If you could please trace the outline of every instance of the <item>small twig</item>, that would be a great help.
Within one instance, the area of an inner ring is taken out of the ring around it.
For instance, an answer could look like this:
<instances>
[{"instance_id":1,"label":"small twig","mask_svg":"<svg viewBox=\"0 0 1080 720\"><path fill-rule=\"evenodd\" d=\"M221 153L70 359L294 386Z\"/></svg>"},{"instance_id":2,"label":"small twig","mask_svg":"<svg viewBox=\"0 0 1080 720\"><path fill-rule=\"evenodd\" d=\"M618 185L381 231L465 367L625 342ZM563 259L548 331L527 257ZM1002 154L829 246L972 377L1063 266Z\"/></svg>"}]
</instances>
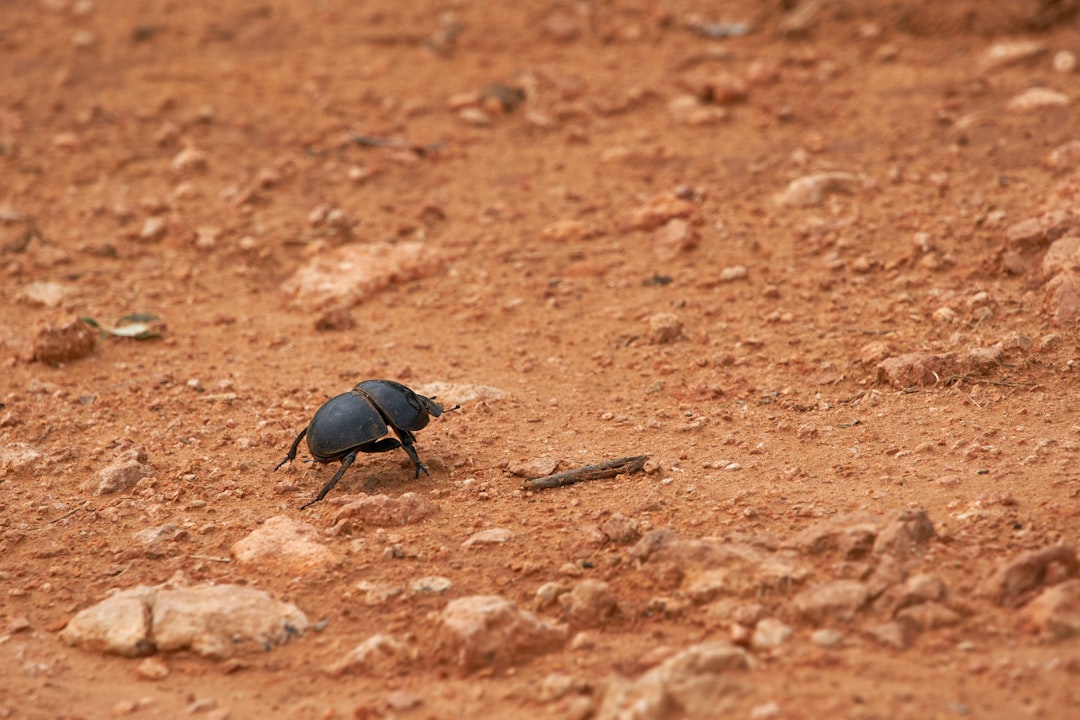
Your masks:
<instances>
[{"instance_id":1,"label":"small twig","mask_svg":"<svg viewBox=\"0 0 1080 720\"><path fill-rule=\"evenodd\" d=\"M224 563L230 563L232 558L216 556L197 554L191 554L187 556L193 559Z\"/></svg>"},{"instance_id":2,"label":"small twig","mask_svg":"<svg viewBox=\"0 0 1080 720\"><path fill-rule=\"evenodd\" d=\"M53 524L73 515L78 512L82 510L90 508L90 503L87 503L82 506L74 508L63 514L47 522L47 524Z\"/></svg>"},{"instance_id":3,"label":"small twig","mask_svg":"<svg viewBox=\"0 0 1080 720\"><path fill-rule=\"evenodd\" d=\"M547 476L526 481L525 489L543 489L566 486L579 482L609 478L620 474L640 471L648 458L647 454L642 456L624 457L594 465L584 466Z\"/></svg>"},{"instance_id":4,"label":"small twig","mask_svg":"<svg viewBox=\"0 0 1080 720\"><path fill-rule=\"evenodd\" d=\"M949 378L948 383L955 383L964 382L974 384L982 384L994 386L1011 387L1034 388L1038 386L1039 383L1015 382L1004 380L993 380L962 375Z\"/></svg>"},{"instance_id":5,"label":"small twig","mask_svg":"<svg viewBox=\"0 0 1080 720\"><path fill-rule=\"evenodd\" d=\"M976 401L970 395L966 393L959 393L974 405L981 410L985 408L981 405Z\"/></svg>"}]
</instances>

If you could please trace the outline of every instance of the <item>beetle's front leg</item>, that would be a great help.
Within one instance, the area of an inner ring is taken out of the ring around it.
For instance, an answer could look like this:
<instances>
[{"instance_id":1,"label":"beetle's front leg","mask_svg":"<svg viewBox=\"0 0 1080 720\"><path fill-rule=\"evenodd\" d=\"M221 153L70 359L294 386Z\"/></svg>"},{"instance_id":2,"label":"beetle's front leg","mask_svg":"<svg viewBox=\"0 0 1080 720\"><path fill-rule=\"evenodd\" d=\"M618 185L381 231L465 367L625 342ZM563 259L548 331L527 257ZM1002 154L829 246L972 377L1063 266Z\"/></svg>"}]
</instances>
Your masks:
<instances>
[{"instance_id":1,"label":"beetle's front leg","mask_svg":"<svg viewBox=\"0 0 1080 720\"><path fill-rule=\"evenodd\" d=\"M307 428L305 427L296 438L292 444L286 456L274 469L275 471L287 463L295 459L299 444L306 435L307 433Z\"/></svg>"}]
</instances>

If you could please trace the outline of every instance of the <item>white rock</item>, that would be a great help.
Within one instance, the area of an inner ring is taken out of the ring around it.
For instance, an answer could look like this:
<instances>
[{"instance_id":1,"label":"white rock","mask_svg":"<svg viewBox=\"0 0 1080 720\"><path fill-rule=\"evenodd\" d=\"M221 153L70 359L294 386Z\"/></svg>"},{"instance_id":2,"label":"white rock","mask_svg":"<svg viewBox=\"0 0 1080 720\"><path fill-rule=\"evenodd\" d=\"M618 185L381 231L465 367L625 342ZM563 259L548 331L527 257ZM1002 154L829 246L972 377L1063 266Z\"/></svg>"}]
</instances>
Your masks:
<instances>
[{"instance_id":1,"label":"white rock","mask_svg":"<svg viewBox=\"0 0 1080 720\"><path fill-rule=\"evenodd\" d=\"M135 667L135 674L142 679L153 681L162 680L170 674L170 669L163 659L157 656L146 658Z\"/></svg>"},{"instance_id":2,"label":"white rock","mask_svg":"<svg viewBox=\"0 0 1080 720\"><path fill-rule=\"evenodd\" d=\"M31 305L52 308L56 308L74 292L73 288L69 285L48 281L36 281L25 285L19 294L18 299Z\"/></svg>"},{"instance_id":3,"label":"white rock","mask_svg":"<svg viewBox=\"0 0 1080 720\"><path fill-rule=\"evenodd\" d=\"M1051 568L1059 568L1057 574L1070 578L1076 578L1080 573L1080 560L1072 547L1065 545L1056 545L1045 548L1022 552L1010 560L999 565L980 587L981 594L988 596L995 604L1007 607L1013 607L1021 605L1032 595L1048 582Z\"/></svg>"},{"instance_id":4,"label":"white rock","mask_svg":"<svg viewBox=\"0 0 1080 720\"><path fill-rule=\"evenodd\" d=\"M554 473L559 462L555 459L550 457L540 457L527 460L511 461L505 469L512 474L530 479L545 477Z\"/></svg>"},{"instance_id":5,"label":"white rock","mask_svg":"<svg viewBox=\"0 0 1080 720\"><path fill-rule=\"evenodd\" d=\"M506 392L496 387L481 385L441 382L432 382L413 388L420 394L433 398L437 397L439 401L446 409L456 405L462 405L472 402L499 400L506 396Z\"/></svg>"},{"instance_id":6,"label":"white rock","mask_svg":"<svg viewBox=\"0 0 1080 720\"><path fill-rule=\"evenodd\" d=\"M145 241L155 241L164 237L167 232L167 223L162 217L156 216L151 216L145 220L143 225L138 234L139 239Z\"/></svg>"},{"instance_id":7,"label":"white rock","mask_svg":"<svg viewBox=\"0 0 1080 720\"><path fill-rule=\"evenodd\" d=\"M372 581L363 580L356 583L355 588L359 591L365 593L365 604L369 606L374 606L382 604L390 600L403 594L406 590L403 586L388 582Z\"/></svg>"},{"instance_id":8,"label":"white rock","mask_svg":"<svg viewBox=\"0 0 1080 720\"><path fill-rule=\"evenodd\" d=\"M1074 578L1045 589L1021 611L1023 622L1051 640L1061 640L1080 635L1080 580Z\"/></svg>"},{"instance_id":9,"label":"white rock","mask_svg":"<svg viewBox=\"0 0 1080 720\"><path fill-rule=\"evenodd\" d=\"M152 641L160 651L189 650L206 657L223 658L246 652L267 651L305 632L308 626L307 617L294 605L275 600L266 592L245 586L229 585L204 586L159 591L152 600Z\"/></svg>"},{"instance_id":10,"label":"white rock","mask_svg":"<svg viewBox=\"0 0 1080 720\"><path fill-rule=\"evenodd\" d=\"M596 226L577 219L561 219L545 225L540 232L540 237L545 241L568 242L575 242L591 238L603 234L603 230Z\"/></svg>"},{"instance_id":11,"label":"white rock","mask_svg":"<svg viewBox=\"0 0 1080 720\"><path fill-rule=\"evenodd\" d=\"M1044 278L1050 278L1062 272L1074 272L1080 270L1080 236L1067 236L1054 241L1047 250L1042 262L1042 270Z\"/></svg>"},{"instance_id":12,"label":"white rock","mask_svg":"<svg viewBox=\"0 0 1080 720\"><path fill-rule=\"evenodd\" d=\"M308 310L318 310L330 305L346 307L358 304L374 293L392 284L409 282L433 275L441 266L441 261L423 243L413 242L393 243L349 244L317 254L283 283L282 290L290 300Z\"/></svg>"},{"instance_id":13,"label":"white rock","mask_svg":"<svg viewBox=\"0 0 1080 720\"><path fill-rule=\"evenodd\" d=\"M668 344L676 341L684 336L682 321L675 315L671 313L657 313L648 318L649 327L647 335L649 344Z\"/></svg>"},{"instance_id":14,"label":"white rock","mask_svg":"<svg viewBox=\"0 0 1080 720\"><path fill-rule=\"evenodd\" d=\"M275 516L266 520L260 528L233 544L231 551L240 566L255 566L262 569L275 568L288 572L300 574L329 569L340 564L341 558L327 546L317 541L323 533L312 525L284 516Z\"/></svg>"},{"instance_id":15,"label":"white rock","mask_svg":"<svg viewBox=\"0 0 1080 720\"><path fill-rule=\"evenodd\" d=\"M549 702L560 699L571 692L583 689L586 686L571 675L559 672L548 673L542 681L538 693L538 699L542 702Z\"/></svg>"},{"instance_id":16,"label":"white rock","mask_svg":"<svg viewBox=\"0 0 1080 720\"><path fill-rule=\"evenodd\" d=\"M463 547L470 547L478 545L501 544L511 539L516 535L512 531L506 528L489 528L475 533L465 540L462 544Z\"/></svg>"},{"instance_id":17,"label":"white rock","mask_svg":"<svg viewBox=\"0 0 1080 720\"><path fill-rule=\"evenodd\" d=\"M449 591L453 586L452 581L446 577L438 576L427 576L415 579L409 585L410 592L414 595L442 595Z\"/></svg>"},{"instance_id":18,"label":"white rock","mask_svg":"<svg viewBox=\"0 0 1080 720\"><path fill-rule=\"evenodd\" d=\"M536 608L541 609L551 605L557 601L559 596L569 591L569 586L556 581L551 581L542 585L537 589L535 597L535 604Z\"/></svg>"},{"instance_id":19,"label":"white rock","mask_svg":"<svg viewBox=\"0 0 1080 720\"><path fill-rule=\"evenodd\" d=\"M130 656L150 654L157 650L165 651L186 649L208 657L222 658L246 651L267 650L304 632L308 624L306 616L293 605L273 600L267 593L249 587L232 585L204 586L186 588L162 589L142 586L118 593L74 616L60 634L64 641L88 650Z\"/></svg>"},{"instance_id":20,"label":"white rock","mask_svg":"<svg viewBox=\"0 0 1080 720\"><path fill-rule=\"evenodd\" d=\"M823 628L814 631L811 635L811 641L818 646L828 648L835 647L844 641L844 634L836 629L828 628Z\"/></svg>"},{"instance_id":21,"label":"white rock","mask_svg":"<svg viewBox=\"0 0 1080 720\"><path fill-rule=\"evenodd\" d=\"M764 618L757 623L751 637L751 646L757 649L766 649L776 647L784 643L792 634L792 628L777 619L771 618Z\"/></svg>"},{"instance_id":22,"label":"white rock","mask_svg":"<svg viewBox=\"0 0 1080 720\"><path fill-rule=\"evenodd\" d=\"M902 626L913 636L917 633L957 625L962 621L962 617L955 611L942 603L934 602L925 602L920 604L907 607L896 614L896 621Z\"/></svg>"},{"instance_id":23,"label":"white rock","mask_svg":"<svg viewBox=\"0 0 1080 720\"><path fill-rule=\"evenodd\" d=\"M784 545L813 555L824 554L834 554L844 560L851 561L859 560L869 555L878 531L878 519L866 514L853 514L834 517L814 524L798 533Z\"/></svg>"},{"instance_id":24,"label":"white rock","mask_svg":"<svg viewBox=\"0 0 1080 720\"><path fill-rule=\"evenodd\" d=\"M193 146L187 146L180 150L173 158L171 164L173 170L181 173L194 170L202 170L206 168L207 164L207 156L203 151Z\"/></svg>"},{"instance_id":25,"label":"white rock","mask_svg":"<svg viewBox=\"0 0 1080 720\"><path fill-rule=\"evenodd\" d=\"M440 646L451 654L458 665L467 672L487 666L509 666L525 658L557 650L565 644L568 635L566 625L553 625L520 608L510 600L497 596L470 596L450 601L441 614Z\"/></svg>"},{"instance_id":26,"label":"white rock","mask_svg":"<svg viewBox=\"0 0 1080 720\"><path fill-rule=\"evenodd\" d=\"M907 625L894 621L877 624L866 628L865 632L873 639L884 646L897 650L903 650L909 647L913 639L914 635Z\"/></svg>"},{"instance_id":27,"label":"white rock","mask_svg":"<svg viewBox=\"0 0 1080 720\"><path fill-rule=\"evenodd\" d=\"M693 718L710 718L725 714L725 706L742 690L733 675L750 668L750 659L745 649L722 642L710 641L691 647L673 656L647 672L634 682L617 674L609 678L607 691L595 716L596 720L665 720L672 717Z\"/></svg>"},{"instance_id":28,"label":"white rock","mask_svg":"<svg viewBox=\"0 0 1080 720\"><path fill-rule=\"evenodd\" d=\"M143 586L118 593L78 613L67 623L60 636L67 644L78 646L90 651L108 653L131 657L154 653L155 648L150 638L151 616L149 601L153 596L153 589Z\"/></svg>"},{"instance_id":29,"label":"white rock","mask_svg":"<svg viewBox=\"0 0 1080 720\"><path fill-rule=\"evenodd\" d=\"M440 506L415 492L407 492L397 497L386 495L339 496L330 502L343 505L335 514L334 525L346 519L356 520L365 524L378 527L394 527L414 524L440 511Z\"/></svg>"},{"instance_id":30,"label":"white rock","mask_svg":"<svg viewBox=\"0 0 1080 720\"><path fill-rule=\"evenodd\" d=\"M639 522L635 519L626 517L620 513L615 513L601 523L601 531L610 541L618 545L629 545L638 541L641 535Z\"/></svg>"},{"instance_id":31,"label":"white rock","mask_svg":"<svg viewBox=\"0 0 1080 720\"><path fill-rule=\"evenodd\" d=\"M41 452L29 444L20 442L14 442L6 445L0 449L0 478L15 473L25 468L33 467L42 456Z\"/></svg>"},{"instance_id":32,"label":"white rock","mask_svg":"<svg viewBox=\"0 0 1080 720\"><path fill-rule=\"evenodd\" d=\"M943 580L938 576L927 573L920 573L910 577L902 583L891 587L883 594L875 600L874 608L888 615L893 615L906 608L916 605L943 600L947 593L947 588Z\"/></svg>"},{"instance_id":33,"label":"white rock","mask_svg":"<svg viewBox=\"0 0 1080 720\"><path fill-rule=\"evenodd\" d=\"M802 177L792 181L785 190L774 196L774 203L780 206L808 207L820 205L827 195L840 193L845 194L853 194L860 184L859 176L853 173L843 172L823 172Z\"/></svg>"},{"instance_id":34,"label":"white rock","mask_svg":"<svg viewBox=\"0 0 1080 720\"><path fill-rule=\"evenodd\" d=\"M1027 90L1009 100L1007 107L1009 111L1022 113L1042 111L1051 108L1067 106L1070 102L1069 97L1061 92L1045 88L1035 87Z\"/></svg>"},{"instance_id":35,"label":"white rock","mask_svg":"<svg viewBox=\"0 0 1080 720\"><path fill-rule=\"evenodd\" d=\"M1044 43L1032 40L1024 40L1022 41L1010 41L996 43L984 52L980 60L980 68L984 71L990 71L1032 60L1045 53L1047 49Z\"/></svg>"},{"instance_id":36,"label":"white rock","mask_svg":"<svg viewBox=\"0 0 1080 720\"><path fill-rule=\"evenodd\" d=\"M770 701L753 707L750 712L750 720L765 720L769 718L778 717L781 713L781 709L778 703L774 701Z\"/></svg>"},{"instance_id":37,"label":"white rock","mask_svg":"<svg viewBox=\"0 0 1080 720\"><path fill-rule=\"evenodd\" d=\"M1059 171L1065 171L1074 170L1080 166L1080 140L1071 140L1057 146L1048 152L1044 160L1045 164L1052 169Z\"/></svg>"},{"instance_id":38,"label":"white rock","mask_svg":"<svg viewBox=\"0 0 1080 720\"><path fill-rule=\"evenodd\" d=\"M722 282L731 282L740 279L745 279L748 274L748 270L746 266L742 265L737 265L723 268L719 275L719 280Z\"/></svg>"},{"instance_id":39,"label":"white rock","mask_svg":"<svg viewBox=\"0 0 1080 720\"><path fill-rule=\"evenodd\" d=\"M1052 63L1054 70L1060 73L1071 73L1077 68L1077 56L1073 51L1063 50L1055 53Z\"/></svg>"},{"instance_id":40,"label":"white rock","mask_svg":"<svg viewBox=\"0 0 1080 720\"><path fill-rule=\"evenodd\" d=\"M697 206L691 202L670 194L661 194L649 199L630 209L623 215L620 225L625 230L654 230L674 218L687 218L693 216L697 211Z\"/></svg>"},{"instance_id":41,"label":"white rock","mask_svg":"<svg viewBox=\"0 0 1080 720\"><path fill-rule=\"evenodd\" d=\"M1080 317L1080 272L1060 272L1048 281L1045 287L1044 310L1056 324L1062 325L1071 323Z\"/></svg>"},{"instance_id":42,"label":"white rock","mask_svg":"<svg viewBox=\"0 0 1080 720\"><path fill-rule=\"evenodd\" d=\"M559 601L566 615L566 619L573 628L595 627L601 625L619 614L619 607L615 597L607 583L593 579L585 579L575 584L570 592L560 595Z\"/></svg>"},{"instance_id":43,"label":"white rock","mask_svg":"<svg viewBox=\"0 0 1080 720\"><path fill-rule=\"evenodd\" d=\"M653 243L653 249L658 259L665 262L670 261L680 254L690 250L697 245L697 234L692 224L681 218L674 218L668 221L655 232Z\"/></svg>"},{"instance_id":44,"label":"white rock","mask_svg":"<svg viewBox=\"0 0 1080 720\"><path fill-rule=\"evenodd\" d=\"M372 671L402 659L407 659L411 654L407 646L390 635L380 633L371 636L361 643L339 660L324 669L327 674L335 677L358 670Z\"/></svg>"},{"instance_id":45,"label":"white rock","mask_svg":"<svg viewBox=\"0 0 1080 720\"><path fill-rule=\"evenodd\" d=\"M95 494L100 495L126 491L135 485L142 479L153 475L153 469L147 464L147 453L141 448L132 448L123 452L107 466L96 473L97 484Z\"/></svg>"},{"instance_id":46,"label":"white rock","mask_svg":"<svg viewBox=\"0 0 1080 720\"><path fill-rule=\"evenodd\" d=\"M651 561L670 562L683 569L682 591L696 604L708 603L720 596L756 597L764 593L785 592L804 581L810 571L783 554L775 554L753 546L737 543L726 543L710 540L687 540L678 542L656 554Z\"/></svg>"},{"instance_id":47,"label":"white rock","mask_svg":"<svg viewBox=\"0 0 1080 720\"><path fill-rule=\"evenodd\" d=\"M874 555L890 554L901 560L921 554L923 545L935 537L936 532L932 523L925 511L918 509L906 509L897 512L893 517L881 530L875 538L873 550ZM971 356L971 367L963 367L961 374L968 375L979 363L977 357Z\"/></svg>"},{"instance_id":48,"label":"white rock","mask_svg":"<svg viewBox=\"0 0 1080 720\"><path fill-rule=\"evenodd\" d=\"M799 593L793 599L794 606L805 620L813 624L818 625L831 621L850 622L859 610L865 606L869 598L867 586L863 583L850 580L842 580L814 585Z\"/></svg>"}]
</instances>

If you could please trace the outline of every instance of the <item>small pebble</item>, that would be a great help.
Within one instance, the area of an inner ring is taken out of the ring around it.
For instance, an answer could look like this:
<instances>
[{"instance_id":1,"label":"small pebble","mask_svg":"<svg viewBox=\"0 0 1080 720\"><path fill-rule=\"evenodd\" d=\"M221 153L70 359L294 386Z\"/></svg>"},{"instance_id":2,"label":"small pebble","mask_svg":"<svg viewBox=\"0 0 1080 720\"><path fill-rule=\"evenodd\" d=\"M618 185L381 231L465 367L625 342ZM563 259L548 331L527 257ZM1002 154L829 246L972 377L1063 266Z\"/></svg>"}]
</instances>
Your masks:
<instances>
[{"instance_id":1,"label":"small pebble","mask_svg":"<svg viewBox=\"0 0 1080 720\"><path fill-rule=\"evenodd\" d=\"M731 282L735 280L747 278L748 270L746 266L742 265L737 265L735 266L727 267L720 271L719 280L722 282Z\"/></svg>"},{"instance_id":2,"label":"small pebble","mask_svg":"<svg viewBox=\"0 0 1080 720\"><path fill-rule=\"evenodd\" d=\"M157 656L153 656L145 659L138 664L135 669L135 674L142 679L153 681L161 680L169 675L170 669L163 659Z\"/></svg>"},{"instance_id":3,"label":"small pebble","mask_svg":"<svg viewBox=\"0 0 1080 720\"><path fill-rule=\"evenodd\" d=\"M811 636L811 641L817 645L823 647L830 648L838 646L844 639L843 633L837 630L829 628L823 628L813 632Z\"/></svg>"},{"instance_id":4,"label":"small pebble","mask_svg":"<svg viewBox=\"0 0 1080 720\"><path fill-rule=\"evenodd\" d=\"M1075 71L1077 63L1076 54L1070 51L1064 50L1056 53L1053 58L1053 66L1055 71L1062 73L1071 73Z\"/></svg>"}]
</instances>

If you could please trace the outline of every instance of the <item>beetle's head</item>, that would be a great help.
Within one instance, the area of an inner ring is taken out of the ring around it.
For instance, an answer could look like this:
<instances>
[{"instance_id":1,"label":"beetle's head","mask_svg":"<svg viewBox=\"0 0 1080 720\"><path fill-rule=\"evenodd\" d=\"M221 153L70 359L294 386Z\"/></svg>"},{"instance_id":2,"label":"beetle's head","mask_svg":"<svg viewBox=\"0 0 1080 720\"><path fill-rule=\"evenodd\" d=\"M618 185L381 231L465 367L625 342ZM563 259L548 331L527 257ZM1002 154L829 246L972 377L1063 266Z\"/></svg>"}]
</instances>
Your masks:
<instances>
[{"instance_id":1,"label":"beetle's head","mask_svg":"<svg viewBox=\"0 0 1080 720\"><path fill-rule=\"evenodd\" d=\"M440 403L436 402L434 397L430 398L420 395L417 396L423 408L433 417L439 417L444 412L444 408Z\"/></svg>"}]
</instances>

